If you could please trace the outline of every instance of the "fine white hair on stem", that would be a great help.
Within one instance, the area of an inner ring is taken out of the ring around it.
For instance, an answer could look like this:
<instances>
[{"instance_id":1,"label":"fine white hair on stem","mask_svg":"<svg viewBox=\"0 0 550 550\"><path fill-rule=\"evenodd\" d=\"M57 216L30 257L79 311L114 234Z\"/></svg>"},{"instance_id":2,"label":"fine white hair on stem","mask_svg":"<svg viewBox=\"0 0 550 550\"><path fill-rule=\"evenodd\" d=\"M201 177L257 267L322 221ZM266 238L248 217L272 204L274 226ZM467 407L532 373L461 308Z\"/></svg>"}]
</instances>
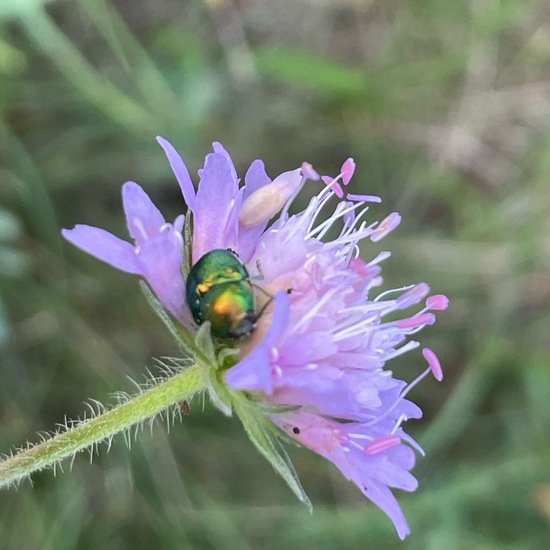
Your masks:
<instances>
[{"instance_id":1,"label":"fine white hair on stem","mask_svg":"<svg viewBox=\"0 0 550 550\"><path fill-rule=\"evenodd\" d=\"M70 419L65 416L62 422L56 424L56 428L50 432L37 432L37 443L27 442L22 448L13 448L0 463L0 471L3 475L2 485L16 487L22 482L30 478L30 472L46 469L52 469L54 473L64 472L61 462L68 458L69 469L72 469L76 455L84 451L88 451L90 463L98 455L102 442L109 451L115 435L121 434L129 449L146 422L152 428L157 418L166 423L166 430L170 430L177 418L182 418L178 405L169 401L164 407L152 409L150 413L130 412L132 421L122 420L124 414L120 408L126 406L134 400L143 398L146 392L153 391L159 386L171 387L173 375L181 374L185 380L191 380L187 395L184 399L191 399L194 393L201 390L200 379L197 375L197 368L187 369L181 365L185 363L171 357L168 362L156 361L156 367L161 375L157 376L148 369L143 384L129 379L138 391L133 396L125 392L117 392L111 395L115 405L107 406L92 398L84 402L84 410L80 416ZM101 417L107 415L108 420ZM21 457L26 452L28 456ZM58 438L57 443L52 440Z\"/></svg>"}]
</instances>

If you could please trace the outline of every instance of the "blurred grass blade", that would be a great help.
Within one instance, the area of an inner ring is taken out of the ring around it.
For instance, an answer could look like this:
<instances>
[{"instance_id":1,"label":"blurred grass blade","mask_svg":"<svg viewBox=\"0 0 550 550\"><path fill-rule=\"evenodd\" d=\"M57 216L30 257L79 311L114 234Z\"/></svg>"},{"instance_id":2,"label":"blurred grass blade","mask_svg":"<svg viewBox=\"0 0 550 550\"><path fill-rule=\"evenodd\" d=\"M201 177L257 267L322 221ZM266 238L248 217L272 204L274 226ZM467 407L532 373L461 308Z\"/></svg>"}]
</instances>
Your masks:
<instances>
[{"instance_id":1,"label":"blurred grass blade","mask_svg":"<svg viewBox=\"0 0 550 550\"><path fill-rule=\"evenodd\" d=\"M169 111L177 106L178 99L151 58L140 44L119 14L115 7L108 4L103 0L78 0L79 4L91 19L127 73L132 79L152 110L160 109L164 112Z\"/></svg>"},{"instance_id":2,"label":"blurred grass blade","mask_svg":"<svg viewBox=\"0 0 550 550\"><path fill-rule=\"evenodd\" d=\"M311 54L295 49L276 47L267 47L255 51L256 63L261 73L268 77L296 86L304 86L316 88L322 93L330 95L335 94L360 95L365 93L366 81L364 74L359 69L351 68L322 56Z\"/></svg>"},{"instance_id":3,"label":"blurred grass blade","mask_svg":"<svg viewBox=\"0 0 550 550\"><path fill-rule=\"evenodd\" d=\"M156 124L155 118L135 101L121 91L96 71L57 26L50 16L42 8L30 13L26 13L20 18L20 22L30 38L50 59L57 67L65 77L83 96L117 123L136 133L145 132L153 132Z\"/></svg>"},{"instance_id":4,"label":"blurred grass blade","mask_svg":"<svg viewBox=\"0 0 550 550\"><path fill-rule=\"evenodd\" d=\"M12 163L12 178L16 180L16 185L28 215L36 239L44 243L61 257L63 252L62 242L59 233L60 228L55 209L46 184L39 169L23 143L12 131L9 127L0 121L0 135L4 136L10 152L8 162Z\"/></svg>"}]
</instances>

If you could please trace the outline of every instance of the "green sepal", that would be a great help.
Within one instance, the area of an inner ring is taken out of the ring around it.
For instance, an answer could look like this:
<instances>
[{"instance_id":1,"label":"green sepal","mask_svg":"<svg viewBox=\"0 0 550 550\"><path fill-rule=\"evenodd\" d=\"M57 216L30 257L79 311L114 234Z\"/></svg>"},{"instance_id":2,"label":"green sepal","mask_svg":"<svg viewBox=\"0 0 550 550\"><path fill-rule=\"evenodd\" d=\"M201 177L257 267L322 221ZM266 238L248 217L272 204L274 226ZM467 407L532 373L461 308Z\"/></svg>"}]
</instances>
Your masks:
<instances>
[{"instance_id":1,"label":"green sepal","mask_svg":"<svg viewBox=\"0 0 550 550\"><path fill-rule=\"evenodd\" d=\"M212 404L226 416L232 416L231 397L225 385L218 380L218 361L214 344L212 341L210 322L207 321L200 325L195 338L195 344L200 353L198 360L199 364L203 367L203 376Z\"/></svg>"},{"instance_id":2,"label":"green sepal","mask_svg":"<svg viewBox=\"0 0 550 550\"><path fill-rule=\"evenodd\" d=\"M188 357L195 358L197 354L196 352L193 335L184 327L176 323L166 312L162 305L146 283L144 281L140 281L141 288L153 310L162 321L177 342L184 355Z\"/></svg>"},{"instance_id":3,"label":"green sepal","mask_svg":"<svg viewBox=\"0 0 550 550\"><path fill-rule=\"evenodd\" d=\"M219 368L225 371L236 364L240 358L241 352L238 348L222 347L218 353L217 359Z\"/></svg>"},{"instance_id":4,"label":"green sepal","mask_svg":"<svg viewBox=\"0 0 550 550\"><path fill-rule=\"evenodd\" d=\"M286 481L290 488L301 502L306 505L309 511L312 512L312 505L299 480L291 461L286 452L282 447L278 439L277 429L262 412L261 409L251 406L245 400L237 399L233 404L235 411L239 417L251 441L262 455L268 460L279 475Z\"/></svg>"},{"instance_id":5,"label":"green sepal","mask_svg":"<svg viewBox=\"0 0 550 550\"><path fill-rule=\"evenodd\" d=\"M302 407L298 405L277 405L269 406L262 404L259 405L264 414L280 414L284 413L295 412L301 409Z\"/></svg>"},{"instance_id":6,"label":"green sepal","mask_svg":"<svg viewBox=\"0 0 550 550\"><path fill-rule=\"evenodd\" d=\"M192 244L193 240L192 233L192 213L188 208L184 222L183 233L183 260L181 270L184 280L187 280L190 271L192 266Z\"/></svg>"},{"instance_id":7,"label":"green sepal","mask_svg":"<svg viewBox=\"0 0 550 550\"><path fill-rule=\"evenodd\" d=\"M203 356L200 359L217 369L217 362L215 350L212 340L210 323L208 321L198 326L198 330L194 338L194 342L196 349L200 350Z\"/></svg>"}]
</instances>

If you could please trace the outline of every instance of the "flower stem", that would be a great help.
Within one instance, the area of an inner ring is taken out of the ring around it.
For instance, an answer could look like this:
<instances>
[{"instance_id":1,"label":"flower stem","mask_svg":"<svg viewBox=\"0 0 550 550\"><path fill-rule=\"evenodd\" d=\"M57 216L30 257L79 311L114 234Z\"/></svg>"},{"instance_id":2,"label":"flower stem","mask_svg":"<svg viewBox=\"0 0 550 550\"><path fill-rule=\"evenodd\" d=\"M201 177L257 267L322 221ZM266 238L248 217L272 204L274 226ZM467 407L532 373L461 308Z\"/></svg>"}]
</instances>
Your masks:
<instances>
[{"instance_id":1,"label":"flower stem","mask_svg":"<svg viewBox=\"0 0 550 550\"><path fill-rule=\"evenodd\" d=\"M104 440L109 440L115 435L155 415L200 391L205 388L200 368L196 365L184 370L125 402L92 418L85 420L37 445L22 451L0 462L0 488L19 481L34 472L53 465L59 461Z\"/></svg>"}]
</instances>

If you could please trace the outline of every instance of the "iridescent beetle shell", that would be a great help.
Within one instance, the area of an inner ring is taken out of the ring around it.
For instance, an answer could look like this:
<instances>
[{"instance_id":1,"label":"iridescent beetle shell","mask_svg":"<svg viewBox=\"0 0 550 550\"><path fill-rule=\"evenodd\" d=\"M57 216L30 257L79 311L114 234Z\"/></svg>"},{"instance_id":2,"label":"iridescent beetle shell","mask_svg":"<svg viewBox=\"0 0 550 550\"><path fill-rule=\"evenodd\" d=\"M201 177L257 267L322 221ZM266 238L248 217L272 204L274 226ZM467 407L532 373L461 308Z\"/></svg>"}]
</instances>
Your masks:
<instances>
[{"instance_id":1,"label":"iridescent beetle shell","mask_svg":"<svg viewBox=\"0 0 550 550\"><path fill-rule=\"evenodd\" d=\"M194 319L199 325L208 320L211 324L211 334L217 338L238 338L251 332L254 328L256 321L254 291L249 279L249 274L245 266L232 251L225 249L215 249L202 256L192 268L187 279L187 301Z\"/></svg>"}]
</instances>

